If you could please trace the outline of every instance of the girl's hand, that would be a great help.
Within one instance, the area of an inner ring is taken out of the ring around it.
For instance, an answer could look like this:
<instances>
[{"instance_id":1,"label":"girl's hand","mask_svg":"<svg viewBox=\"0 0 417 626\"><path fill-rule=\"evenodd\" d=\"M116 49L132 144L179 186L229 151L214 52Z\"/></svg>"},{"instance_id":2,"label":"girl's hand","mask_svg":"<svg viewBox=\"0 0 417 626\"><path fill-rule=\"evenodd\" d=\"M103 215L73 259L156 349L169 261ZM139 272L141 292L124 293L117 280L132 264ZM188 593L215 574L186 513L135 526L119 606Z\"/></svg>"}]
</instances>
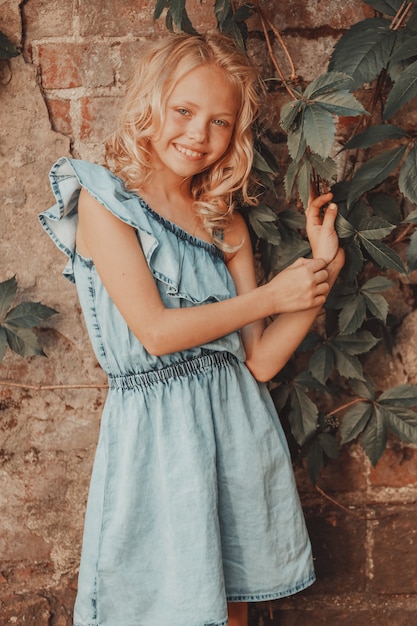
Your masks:
<instances>
[{"instance_id":1,"label":"girl's hand","mask_svg":"<svg viewBox=\"0 0 417 626\"><path fill-rule=\"evenodd\" d=\"M326 269L326 261L322 259L310 259L300 258L273 278L267 286L269 288L273 314L290 313L301 311L322 306L326 299L329 290L328 273Z\"/></svg>"},{"instance_id":2,"label":"girl's hand","mask_svg":"<svg viewBox=\"0 0 417 626\"><path fill-rule=\"evenodd\" d=\"M313 258L317 259L320 258L325 260L328 265L335 257L339 249L339 240L334 226L337 214L337 205L330 202L333 196L330 192L314 198L310 196L308 207L306 211L306 228L307 234L312 250ZM322 212L322 207L327 203L329 203L327 207Z\"/></svg>"}]
</instances>

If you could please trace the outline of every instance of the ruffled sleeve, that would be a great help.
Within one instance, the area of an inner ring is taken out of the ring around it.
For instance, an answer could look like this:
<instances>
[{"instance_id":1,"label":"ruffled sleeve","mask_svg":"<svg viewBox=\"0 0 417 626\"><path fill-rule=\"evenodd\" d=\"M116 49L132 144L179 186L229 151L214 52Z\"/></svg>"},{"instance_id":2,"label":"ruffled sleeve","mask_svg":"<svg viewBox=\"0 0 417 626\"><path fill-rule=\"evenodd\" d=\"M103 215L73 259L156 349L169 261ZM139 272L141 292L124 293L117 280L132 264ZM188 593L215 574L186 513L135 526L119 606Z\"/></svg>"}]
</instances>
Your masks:
<instances>
[{"instance_id":1,"label":"ruffled sleeve","mask_svg":"<svg viewBox=\"0 0 417 626\"><path fill-rule=\"evenodd\" d=\"M196 304L214 300L221 301L235 294L235 287L226 266L222 252L213 245L203 240L196 238L151 209L142 198L135 193L126 189L122 181L105 167L80 160L70 159L63 157L53 166L50 173L51 186L56 199L56 204L48 210L41 213L39 217L41 224L60 250L65 253L69 260L62 274L71 281L75 282L74 272L75 242L78 214L78 200L81 188L86 188L95 199L119 219L135 228L148 265L155 279L165 284L164 293L172 300L186 300L191 303Z\"/></svg>"},{"instance_id":2,"label":"ruffled sleeve","mask_svg":"<svg viewBox=\"0 0 417 626\"><path fill-rule=\"evenodd\" d=\"M56 204L39 215L40 223L59 249L68 257L68 262L62 274L71 281L75 283L73 265L76 246L75 241L78 218L78 199L82 187L86 188L93 197L121 220L140 231L140 239L144 253L148 261L157 245L157 241L153 234L142 211L133 203L125 203L132 196L125 189L121 180L104 167L79 160L63 157L54 164L49 175L52 189L56 200Z\"/></svg>"}]
</instances>

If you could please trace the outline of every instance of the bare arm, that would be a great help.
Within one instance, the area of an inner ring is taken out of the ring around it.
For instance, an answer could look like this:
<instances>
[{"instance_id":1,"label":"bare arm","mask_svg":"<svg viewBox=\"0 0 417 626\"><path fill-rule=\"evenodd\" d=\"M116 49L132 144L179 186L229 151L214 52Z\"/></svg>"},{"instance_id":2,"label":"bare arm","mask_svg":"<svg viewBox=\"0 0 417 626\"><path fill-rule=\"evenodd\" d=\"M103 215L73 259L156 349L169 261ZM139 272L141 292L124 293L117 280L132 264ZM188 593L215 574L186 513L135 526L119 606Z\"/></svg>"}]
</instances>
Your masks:
<instances>
[{"instance_id":1,"label":"bare arm","mask_svg":"<svg viewBox=\"0 0 417 626\"><path fill-rule=\"evenodd\" d=\"M278 316L267 328L262 320L242 328L242 336L247 356L246 364L256 379L267 382L286 364L306 335L320 310L325 298L322 302L313 307L285 312ZM334 223L337 212L336 205L327 213L325 219L319 218L321 206L330 199L325 195L311 201L307 214L307 229L314 241L314 250L316 254L322 253L330 261L327 265L328 276L325 296L334 283L344 263L344 253L339 247L337 236L334 230ZM238 234L234 234L233 238L245 237L244 245L230 261L228 265L235 282L238 294L243 294L253 289L256 282L249 239L245 233L246 227L241 222L237 227ZM299 259L294 265L309 262L305 259ZM290 268L279 274L275 279L292 268ZM282 297L287 298L284 290ZM296 274L292 279L297 280Z\"/></svg>"},{"instance_id":2,"label":"bare arm","mask_svg":"<svg viewBox=\"0 0 417 626\"><path fill-rule=\"evenodd\" d=\"M323 269L326 264L321 260L310 260L284 272L268 285L258 287L254 284L242 294L227 301L180 309L169 309L164 306L139 244L135 230L115 217L83 189L79 201L79 224L77 234L77 244L80 254L92 258L105 287L132 331L150 353L157 355L167 354L204 344L270 315L323 304L327 290L327 271Z\"/></svg>"}]
</instances>

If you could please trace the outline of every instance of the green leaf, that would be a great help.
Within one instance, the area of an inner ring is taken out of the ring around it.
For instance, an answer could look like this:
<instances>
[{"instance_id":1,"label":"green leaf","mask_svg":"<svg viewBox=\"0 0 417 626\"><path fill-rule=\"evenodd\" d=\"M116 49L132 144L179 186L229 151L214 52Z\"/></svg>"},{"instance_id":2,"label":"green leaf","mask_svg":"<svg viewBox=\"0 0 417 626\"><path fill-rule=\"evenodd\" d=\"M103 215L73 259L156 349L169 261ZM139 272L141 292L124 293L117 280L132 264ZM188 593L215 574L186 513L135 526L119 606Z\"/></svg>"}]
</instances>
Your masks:
<instances>
[{"instance_id":1,"label":"green leaf","mask_svg":"<svg viewBox=\"0 0 417 626\"><path fill-rule=\"evenodd\" d=\"M364 260L360 246L357 240L352 241L349 245L345 247L345 258L346 256L345 264L343 270L343 275L345 279L351 282L355 280L356 276L362 269L364 264Z\"/></svg>"},{"instance_id":2,"label":"green leaf","mask_svg":"<svg viewBox=\"0 0 417 626\"><path fill-rule=\"evenodd\" d=\"M376 318L386 323L389 307L387 300L379 294L365 294L365 299L367 307L371 314Z\"/></svg>"},{"instance_id":3,"label":"green leaf","mask_svg":"<svg viewBox=\"0 0 417 626\"><path fill-rule=\"evenodd\" d=\"M355 235L355 230L353 226L346 220L340 212L339 212L336 219L336 223L335 227L339 238L342 239L350 238Z\"/></svg>"},{"instance_id":4,"label":"green leaf","mask_svg":"<svg viewBox=\"0 0 417 626\"><path fill-rule=\"evenodd\" d=\"M13 329L6 327L5 330L10 348L21 356L26 357L37 355L41 355L46 356L39 344L36 336L31 329L23 328L13 328Z\"/></svg>"},{"instance_id":5,"label":"green leaf","mask_svg":"<svg viewBox=\"0 0 417 626\"><path fill-rule=\"evenodd\" d=\"M341 375L348 379L352 379L365 380L361 364L359 360L355 356L345 353L338 349L333 345L333 349L335 357L335 364L337 369Z\"/></svg>"},{"instance_id":6,"label":"green leaf","mask_svg":"<svg viewBox=\"0 0 417 626\"><path fill-rule=\"evenodd\" d=\"M287 139L288 150L291 157L295 162L299 162L302 158L306 150L306 142L305 137L302 126L288 132Z\"/></svg>"},{"instance_id":7,"label":"green leaf","mask_svg":"<svg viewBox=\"0 0 417 626\"><path fill-rule=\"evenodd\" d=\"M330 155L333 146L335 133L335 123L331 114L319 105L315 104L308 105L304 112L303 130L305 141L312 151L325 159Z\"/></svg>"},{"instance_id":8,"label":"green leaf","mask_svg":"<svg viewBox=\"0 0 417 626\"><path fill-rule=\"evenodd\" d=\"M369 331L361 330L354 334L348 335L340 335L334 339L333 344L343 351L352 355L363 354L369 352L380 340L374 337Z\"/></svg>"},{"instance_id":9,"label":"green leaf","mask_svg":"<svg viewBox=\"0 0 417 626\"><path fill-rule=\"evenodd\" d=\"M366 149L380 142L388 140L400 139L409 136L405 130L392 124L383 124L381 125L371 126L361 133L357 135L345 144L344 149Z\"/></svg>"},{"instance_id":10,"label":"green leaf","mask_svg":"<svg viewBox=\"0 0 417 626\"><path fill-rule=\"evenodd\" d=\"M408 407L417 406L417 386L410 384L402 384L389 389L381 394L378 399L378 403L397 406Z\"/></svg>"},{"instance_id":11,"label":"green leaf","mask_svg":"<svg viewBox=\"0 0 417 626\"><path fill-rule=\"evenodd\" d=\"M360 294L359 294L345 305L342 309L339 316L339 332L344 335L354 334L360 327L364 321L366 316L366 306L364 297Z\"/></svg>"},{"instance_id":12,"label":"green leaf","mask_svg":"<svg viewBox=\"0 0 417 626\"><path fill-rule=\"evenodd\" d=\"M40 303L23 302L11 310L7 315L3 323L9 327L31 328L46 319L57 313L57 311Z\"/></svg>"},{"instance_id":13,"label":"green leaf","mask_svg":"<svg viewBox=\"0 0 417 626\"><path fill-rule=\"evenodd\" d=\"M276 173L270 166L264 157L256 150L254 152L254 156L253 167L258 170L273 175L277 174Z\"/></svg>"},{"instance_id":14,"label":"green leaf","mask_svg":"<svg viewBox=\"0 0 417 626\"><path fill-rule=\"evenodd\" d=\"M387 426L385 422L384 417L379 407L377 405L373 418L368 423L360 438L361 443L373 466L376 466L385 449L387 441Z\"/></svg>"},{"instance_id":15,"label":"green leaf","mask_svg":"<svg viewBox=\"0 0 417 626\"><path fill-rule=\"evenodd\" d=\"M298 172L297 181L297 186L300 199L302 204L305 209L307 208L310 194L310 188L311 176L312 172L310 162L306 159L304 159Z\"/></svg>"},{"instance_id":16,"label":"green leaf","mask_svg":"<svg viewBox=\"0 0 417 626\"><path fill-rule=\"evenodd\" d=\"M385 180L388 176L397 166L401 160L406 150L406 146L401 146L382 153L366 162L353 176L349 190L347 199L348 209L364 193L375 187Z\"/></svg>"},{"instance_id":17,"label":"green leaf","mask_svg":"<svg viewBox=\"0 0 417 626\"><path fill-rule=\"evenodd\" d=\"M331 57L328 70L332 71L336 70L352 76L355 88L375 79L383 69L387 67L396 38L396 33L390 29L390 21L383 18L369 18L355 24L349 29L337 43Z\"/></svg>"},{"instance_id":18,"label":"green leaf","mask_svg":"<svg viewBox=\"0 0 417 626\"><path fill-rule=\"evenodd\" d=\"M398 11L402 4L403 0L364 0L366 4L370 5L376 10L387 15L394 17Z\"/></svg>"},{"instance_id":19,"label":"green leaf","mask_svg":"<svg viewBox=\"0 0 417 626\"><path fill-rule=\"evenodd\" d=\"M401 222L402 216L400 206L396 198L385 193L375 192L377 193L369 194L367 198L375 215L384 219L389 223L397 225Z\"/></svg>"},{"instance_id":20,"label":"green leaf","mask_svg":"<svg viewBox=\"0 0 417 626\"><path fill-rule=\"evenodd\" d=\"M170 0L156 0L156 2L153 15L154 19L158 19L161 15L164 8L168 7L170 2Z\"/></svg>"},{"instance_id":21,"label":"green leaf","mask_svg":"<svg viewBox=\"0 0 417 626\"><path fill-rule=\"evenodd\" d=\"M284 178L284 182L285 194L287 199L291 197L293 191L299 168L299 164L292 161L289 165L286 173Z\"/></svg>"},{"instance_id":22,"label":"green leaf","mask_svg":"<svg viewBox=\"0 0 417 626\"><path fill-rule=\"evenodd\" d=\"M373 413L373 408L371 404L367 402L360 402L349 408L344 415L340 428L341 444L345 444L357 438L362 433L369 421Z\"/></svg>"},{"instance_id":23,"label":"green leaf","mask_svg":"<svg viewBox=\"0 0 417 626\"><path fill-rule=\"evenodd\" d=\"M337 91L350 91L353 86L353 80L349 75L339 72L327 72L316 77L306 88L304 92L304 97L308 100L314 100L319 96L323 94L328 94Z\"/></svg>"},{"instance_id":24,"label":"green leaf","mask_svg":"<svg viewBox=\"0 0 417 626\"><path fill-rule=\"evenodd\" d=\"M297 117L302 110L305 106L304 102L300 100L294 100L282 106L280 113L280 122L281 126L285 132L290 131Z\"/></svg>"},{"instance_id":25,"label":"green leaf","mask_svg":"<svg viewBox=\"0 0 417 626\"><path fill-rule=\"evenodd\" d=\"M363 284L361 288L361 292L365 294L378 293L386 290L393 286L394 282L382 276L377 276L368 280Z\"/></svg>"},{"instance_id":26,"label":"green leaf","mask_svg":"<svg viewBox=\"0 0 417 626\"><path fill-rule=\"evenodd\" d=\"M278 218L279 218L279 222L287 228L294 230L299 230L305 228L305 215L301 214L293 209L285 209L280 212Z\"/></svg>"},{"instance_id":27,"label":"green leaf","mask_svg":"<svg viewBox=\"0 0 417 626\"><path fill-rule=\"evenodd\" d=\"M335 360L333 352L329 346L324 345L314 352L309 361L309 371L320 383L325 384L328 379L333 368Z\"/></svg>"},{"instance_id":28,"label":"green leaf","mask_svg":"<svg viewBox=\"0 0 417 626\"><path fill-rule=\"evenodd\" d=\"M324 452L325 452L326 456L330 458L336 460L339 456L339 447L337 441L334 436L329 433L321 433L318 435L318 439Z\"/></svg>"},{"instance_id":29,"label":"green leaf","mask_svg":"<svg viewBox=\"0 0 417 626\"><path fill-rule=\"evenodd\" d=\"M371 380L367 379L363 381L351 380L350 385L355 394L361 398L363 398L372 401L375 399L375 391L374 386Z\"/></svg>"},{"instance_id":30,"label":"green leaf","mask_svg":"<svg viewBox=\"0 0 417 626\"><path fill-rule=\"evenodd\" d=\"M399 256L385 244L381 242L369 240L361 236L361 242L364 248L379 268L383 270L392 269L401 273L405 274L406 270Z\"/></svg>"},{"instance_id":31,"label":"green leaf","mask_svg":"<svg viewBox=\"0 0 417 626\"><path fill-rule=\"evenodd\" d=\"M398 182L399 188L403 195L413 203L417 203L417 187L416 183L417 179L417 146L415 143L414 145L405 159L400 171Z\"/></svg>"},{"instance_id":32,"label":"green leaf","mask_svg":"<svg viewBox=\"0 0 417 626\"><path fill-rule=\"evenodd\" d=\"M4 328L0 326L0 362L2 361L5 355L8 343L7 340L7 336L6 332Z\"/></svg>"},{"instance_id":33,"label":"green leaf","mask_svg":"<svg viewBox=\"0 0 417 626\"><path fill-rule=\"evenodd\" d=\"M390 234L395 228L395 226L391 224L384 219L376 216L372 216L370 217L366 217L361 220L358 226L358 235L368 240L380 240L384 238Z\"/></svg>"},{"instance_id":34,"label":"green leaf","mask_svg":"<svg viewBox=\"0 0 417 626\"><path fill-rule=\"evenodd\" d=\"M11 305L15 298L17 291L17 282L15 277L11 277L13 278L7 280L0 283L0 324L2 323Z\"/></svg>"},{"instance_id":35,"label":"green leaf","mask_svg":"<svg viewBox=\"0 0 417 626\"><path fill-rule=\"evenodd\" d=\"M13 43L4 33L0 32L0 60L3 60L18 56L21 53Z\"/></svg>"},{"instance_id":36,"label":"green leaf","mask_svg":"<svg viewBox=\"0 0 417 626\"><path fill-rule=\"evenodd\" d=\"M395 83L387 99L384 110L383 116L384 120L391 118L399 109L411 100L417 95L417 60L403 71Z\"/></svg>"},{"instance_id":37,"label":"green leaf","mask_svg":"<svg viewBox=\"0 0 417 626\"><path fill-rule=\"evenodd\" d=\"M417 46L417 35L413 35L402 40L399 45L397 45L392 55L391 56L390 63L407 60L411 58L416 56Z\"/></svg>"},{"instance_id":38,"label":"green leaf","mask_svg":"<svg viewBox=\"0 0 417 626\"><path fill-rule=\"evenodd\" d=\"M344 116L351 116L353 117L364 114L369 115L369 114L360 102L356 99L354 95L347 91L338 91L338 92L323 94L316 97L314 101L333 115Z\"/></svg>"},{"instance_id":39,"label":"green leaf","mask_svg":"<svg viewBox=\"0 0 417 626\"><path fill-rule=\"evenodd\" d=\"M289 415L289 419L294 437L299 445L303 445L308 438L316 430L318 411L316 406L302 389L295 384L291 398L291 409Z\"/></svg>"},{"instance_id":40,"label":"green leaf","mask_svg":"<svg viewBox=\"0 0 417 626\"><path fill-rule=\"evenodd\" d=\"M219 25L223 25L230 16L231 12L231 4L230 0L216 0L214 8L216 17L219 23Z\"/></svg>"},{"instance_id":41,"label":"green leaf","mask_svg":"<svg viewBox=\"0 0 417 626\"><path fill-rule=\"evenodd\" d=\"M407 249L406 254L406 258L408 266L409 271L413 271L417 269L417 230L412 235L410 239L410 243Z\"/></svg>"},{"instance_id":42,"label":"green leaf","mask_svg":"<svg viewBox=\"0 0 417 626\"><path fill-rule=\"evenodd\" d=\"M329 183L337 178L337 165L333 158L329 157L323 160L319 155L312 153L308 154L308 159L310 162L312 167L318 176Z\"/></svg>"},{"instance_id":43,"label":"green leaf","mask_svg":"<svg viewBox=\"0 0 417 626\"><path fill-rule=\"evenodd\" d=\"M394 409L389 409L386 407L381 407L381 412L383 415L386 423L388 427L399 439L408 443L417 443L417 413L413 411L401 411Z\"/></svg>"},{"instance_id":44,"label":"green leaf","mask_svg":"<svg viewBox=\"0 0 417 626\"><path fill-rule=\"evenodd\" d=\"M252 210L249 213L249 221L252 228L255 233L259 238L263 239L273 245L279 245L282 239L278 229L276 225L273 225L271 221L259 220Z\"/></svg>"}]
</instances>

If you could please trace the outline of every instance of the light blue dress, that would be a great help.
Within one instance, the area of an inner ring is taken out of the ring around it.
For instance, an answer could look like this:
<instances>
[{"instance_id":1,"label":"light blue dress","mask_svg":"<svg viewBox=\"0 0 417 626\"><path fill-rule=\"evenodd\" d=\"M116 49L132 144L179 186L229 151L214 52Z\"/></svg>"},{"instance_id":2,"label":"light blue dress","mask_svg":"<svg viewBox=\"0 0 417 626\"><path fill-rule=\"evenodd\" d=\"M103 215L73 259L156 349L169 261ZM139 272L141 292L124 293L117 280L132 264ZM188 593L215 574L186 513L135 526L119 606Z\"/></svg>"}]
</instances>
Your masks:
<instances>
[{"instance_id":1,"label":"light blue dress","mask_svg":"<svg viewBox=\"0 0 417 626\"><path fill-rule=\"evenodd\" d=\"M255 381L247 367L239 332L234 332L209 344L160 357L150 355L134 336L104 288L91 259L83 258L75 248L78 194L82 186L118 218L134 227L165 306L173 308L187 307L225 300L236 293L222 254L216 247L187 233L152 210L137 194L126 190L121 180L101 166L64 158L54 165L50 177L57 204L39 216L43 227L69 259L63 275L75 282L94 352L109 381L109 390L103 414L88 500L77 597L74 614L74 626L224 626L227 622L227 601L257 601L275 599L298 592L314 582L311 549L297 492L285 437L266 386Z\"/></svg>"}]
</instances>

